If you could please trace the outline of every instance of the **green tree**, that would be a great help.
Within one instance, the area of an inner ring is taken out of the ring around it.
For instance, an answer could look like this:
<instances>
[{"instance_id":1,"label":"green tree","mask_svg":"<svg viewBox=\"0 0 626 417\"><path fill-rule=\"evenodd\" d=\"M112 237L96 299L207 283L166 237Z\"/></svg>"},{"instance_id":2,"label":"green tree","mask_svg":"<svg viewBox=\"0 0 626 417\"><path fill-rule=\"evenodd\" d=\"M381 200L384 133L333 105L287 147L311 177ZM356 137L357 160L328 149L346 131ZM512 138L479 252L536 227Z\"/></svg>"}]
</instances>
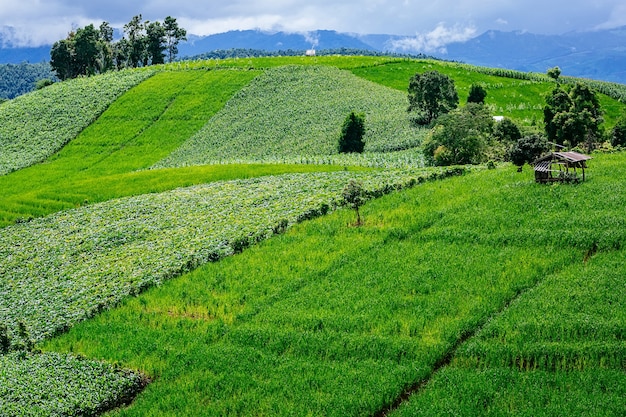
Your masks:
<instances>
[{"instance_id":1,"label":"green tree","mask_svg":"<svg viewBox=\"0 0 626 417\"><path fill-rule=\"evenodd\" d=\"M559 79L559 78L561 74L561 70L557 65L556 67L548 69L547 71L547 75L551 78L555 80L557 83L558 84L560 80Z\"/></svg>"},{"instance_id":2,"label":"green tree","mask_svg":"<svg viewBox=\"0 0 626 417\"><path fill-rule=\"evenodd\" d=\"M74 33L70 33L66 39L55 42L51 50L51 59L50 63L51 67L56 73L59 79L64 80L76 77L78 74L76 70L74 46Z\"/></svg>"},{"instance_id":3,"label":"green tree","mask_svg":"<svg viewBox=\"0 0 626 417\"><path fill-rule=\"evenodd\" d=\"M544 109L544 117L545 129L548 139L561 145L568 143L573 147L585 142L590 138L600 137L600 126L603 121L599 99L594 91L586 85L581 83L577 83L567 92L558 85L546 99L546 105Z\"/></svg>"},{"instance_id":4,"label":"green tree","mask_svg":"<svg viewBox=\"0 0 626 417\"><path fill-rule=\"evenodd\" d=\"M124 29L127 39L128 65L134 68L139 67L146 59L146 41L145 28L142 22L142 15L140 14L133 17L130 22L125 25Z\"/></svg>"},{"instance_id":5,"label":"green tree","mask_svg":"<svg viewBox=\"0 0 626 417\"><path fill-rule=\"evenodd\" d=\"M626 115L621 117L611 131L611 142L612 146L626 146Z\"/></svg>"},{"instance_id":6,"label":"green tree","mask_svg":"<svg viewBox=\"0 0 626 417\"><path fill-rule=\"evenodd\" d=\"M482 86L478 84L472 84L470 87L467 103L475 103L484 104L487 93L486 89Z\"/></svg>"},{"instance_id":7,"label":"green tree","mask_svg":"<svg viewBox=\"0 0 626 417\"><path fill-rule=\"evenodd\" d=\"M99 28L99 64L102 72L106 72L111 70L115 68L113 49L113 39L114 31L108 22L103 22Z\"/></svg>"},{"instance_id":8,"label":"green tree","mask_svg":"<svg viewBox=\"0 0 626 417\"><path fill-rule=\"evenodd\" d=\"M512 163L518 167L518 172L521 172L524 164L533 162L549 149L549 144L545 137L540 135L534 134L535 135L526 136L517 141L510 150L510 159Z\"/></svg>"},{"instance_id":9,"label":"green tree","mask_svg":"<svg viewBox=\"0 0 626 417\"><path fill-rule=\"evenodd\" d=\"M505 118L500 121L494 124L493 135L495 139L505 144L512 144L516 142L523 137L519 128L510 118Z\"/></svg>"},{"instance_id":10,"label":"green tree","mask_svg":"<svg viewBox=\"0 0 626 417\"><path fill-rule=\"evenodd\" d=\"M175 18L169 16L164 19L164 26L166 35L166 43L169 61L169 62L173 62L176 57L178 53L178 45L180 41L185 41L187 40L186 36L187 34L186 29L180 28Z\"/></svg>"},{"instance_id":11,"label":"green tree","mask_svg":"<svg viewBox=\"0 0 626 417\"><path fill-rule=\"evenodd\" d=\"M430 124L441 115L449 112L457 107L459 102L458 94L455 87L454 82L450 77L437 71L429 71L424 73L416 73L410 80L408 90L408 102L409 100L408 112L415 114L414 121L418 124L426 125Z\"/></svg>"},{"instance_id":12,"label":"green tree","mask_svg":"<svg viewBox=\"0 0 626 417\"><path fill-rule=\"evenodd\" d=\"M76 73L79 75L92 75L101 71L98 64L99 48L99 33L92 24L85 27L77 29L74 41L75 57Z\"/></svg>"},{"instance_id":13,"label":"green tree","mask_svg":"<svg viewBox=\"0 0 626 417\"><path fill-rule=\"evenodd\" d=\"M362 221L360 215L359 208L365 203L366 199L366 194L361 183L357 181L352 179L344 188L342 192L342 196L345 204L352 208L356 211L357 218L356 225L358 226L362 225Z\"/></svg>"},{"instance_id":14,"label":"green tree","mask_svg":"<svg viewBox=\"0 0 626 417\"><path fill-rule=\"evenodd\" d=\"M490 140L493 127L493 119L486 108L482 104L470 103L464 107L453 111L440 117L424 142L423 147L426 158L436 165L474 164L483 162L485 151Z\"/></svg>"},{"instance_id":15,"label":"green tree","mask_svg":"<svg viewBox=\"0 0 626 417\"><path fill-rule=\"evenodd\" d=\"M363 152L365 144L363 140L365 133L365 114L358 114L352 111L346 118L343 124L340 139L339 137L338 151L341 153L347 153L354 152L359 153Z\"/></svg>"},{"instance_id":16,"label":"green tree","mask_svg":"<svg viewBox=\"0 0 626 417\"><path fill-rule=\"evenodd\" d=\"M157 22L151 22L146 25L146 53L150 64L154 65L158 64L162 64L165 62L166 38L166 30L160 22L156 21Z\"/></svg>"}]
</instances>

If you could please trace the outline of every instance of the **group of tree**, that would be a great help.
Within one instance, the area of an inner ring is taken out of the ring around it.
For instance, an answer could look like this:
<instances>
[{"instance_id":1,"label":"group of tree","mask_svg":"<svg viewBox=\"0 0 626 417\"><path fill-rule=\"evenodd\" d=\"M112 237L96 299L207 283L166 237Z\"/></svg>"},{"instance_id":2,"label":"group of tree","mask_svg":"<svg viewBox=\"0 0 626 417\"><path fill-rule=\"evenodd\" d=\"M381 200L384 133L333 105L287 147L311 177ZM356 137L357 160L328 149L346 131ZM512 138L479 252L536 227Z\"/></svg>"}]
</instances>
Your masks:
<instances>
[{"instance_id":1,"label":"group of tree","mask_svg":"<svg viewBox=\"0 0 626 417\"><path fill-rule=\"evenodd\" d=\"M108 22L104 22L97 28L92 24L77 29L69 33L67 38L56 42L51 49L51 66L61 80L73 78L83 75L91 75L130 67L132 68L165 63L166 58L171 62L176 58L180 41L186 40L186 30L180 27L175 18L170 16L166 17L163 23L156 21L143 21L141 14L132 18L130 22L124 25L124 37L114 42L114 30Z\"/></svg>"},{"instance_id":2,"label":"group of tree","mask_svg":"<svg viewBox=\"0 0 626 417\"><path fill-rule=\"evenodd\" d=\"M451 165L476 164L492 160L512 161L517 164L532 161L547 149L548 143L544 136L533 134L523 136L519 128L512 120L505 118L497 123L484 103L488 92L481 84L474 84L470 86L467 103L459 108L459 98L453 80L449 77L436 71L429 71L413 76L409 84L409 105L408 110L414 123L430 127L430 131L422 145L426 158L435 165Z\"/></svg>"},{"instance_id":3,"label":"group of tree","mask_svg":"<svg viewBox=\"0 0 626 417\"><path fill-rule=\"evenodd\" d=\"M556 81L556 87L546 98L544 110L544 122L545 132L530 130L524 134L514 122L507 118L496 122L484 104L488 92L479 84L471 85L466 105L459 108L459 101L454 82L451 78L436 71L415 74L410 80L408 92L408 110L414 123L430 127L429 134L422 145L426 158L436 165L473 164L492 160L509 161L520 167L531 162L556 145L569 149L579 147L590 150L595 143L607 140L615 146L626 146L626 116L622 118L608 135L604 135L601 126L603 122L601 106L596 92L585 83L577 83L565 88L559 82L560 71L557 67L548 71L548 75Z\"/></svg>"}]
</instances>

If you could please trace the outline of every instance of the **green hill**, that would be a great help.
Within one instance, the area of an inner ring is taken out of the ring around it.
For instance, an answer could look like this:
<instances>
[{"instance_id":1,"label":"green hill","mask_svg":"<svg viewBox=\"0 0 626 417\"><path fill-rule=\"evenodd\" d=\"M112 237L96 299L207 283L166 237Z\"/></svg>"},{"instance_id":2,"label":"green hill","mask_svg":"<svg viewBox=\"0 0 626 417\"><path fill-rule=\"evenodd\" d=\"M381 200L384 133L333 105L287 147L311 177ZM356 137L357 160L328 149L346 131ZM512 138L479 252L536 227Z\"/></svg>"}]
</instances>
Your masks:
<instances>
[{"instance_id":1,"label":"green hill","mask_svg":"<svg viewBox=\"0 0 626 417\"><path fill-rule=\"evenodd\" d=\"M495 170L423 168L419 145L425 132L409 125L406 113L406 86L414 72L436 69L453 77L463 102L473 82L487 87L490 111L511 117L528 131L541 130L543 95L554 86L546 77L433 61L367 57L285 57L177 63L146 71L117 73L56 85L0 105L0 149L7 166L0 182L0 415L95 415L133 401L112 415L499 415L619 415L623 412L625 343L624 244L624 154L594 154L586 182L576 186L535 184L528 168L521 175L508 165ZM366 113L366 155L337 155L335 146L343 119L352 110ZM362 182L368 202L361 210L365 225L354 228L354 211L343 208L342 188L352 179ZM603 84L607 127L626 110L614 87Z\"/></svg>"}]
</instances>

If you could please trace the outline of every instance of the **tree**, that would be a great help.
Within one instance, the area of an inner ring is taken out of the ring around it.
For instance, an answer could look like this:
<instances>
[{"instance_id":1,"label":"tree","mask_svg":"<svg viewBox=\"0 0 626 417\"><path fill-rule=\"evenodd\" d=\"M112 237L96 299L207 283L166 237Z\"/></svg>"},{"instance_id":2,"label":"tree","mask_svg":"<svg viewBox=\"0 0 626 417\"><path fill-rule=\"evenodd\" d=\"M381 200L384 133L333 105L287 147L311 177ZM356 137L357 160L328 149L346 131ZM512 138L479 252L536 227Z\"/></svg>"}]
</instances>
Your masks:
<instances>
[{"instance_id":1,"label":"tree","mask_svg":"<svg viewBox=\"0 0 626 417\"><path fill-rule=\"evenodd\" d=\"M361 183L355 180L350 180L348 184L344 188L342 194L344 201L346 205L352 208L356 211L357 219L356 225L358 226L362 225L362 221L360 215L359 208L364 204L366 200L366 196L365 192Z\"/></svg>"},{"instance_id":2,"label":"tree","mask_svg":"<svg viewBox=\"0 0 626 417\"><path fill-rule=\"evenodd\" d=\"M599 100L593 90L585 84L577 83L567 92L558 85L546 99L546 105L544 109L544 117L545 129L548 139L561 145L567 142L572 148L588 140L600 136L600 125L603 121Z\"/></svg>"},{"instance_id":3,"label":"tree","mask_svg":"<svg viewBox=\"0 0 626 417\"><path fill-rule=\"evenodd\" d=\"M548 69L547 71L547 75L551 78L555 80L558 85L559 81L559 78L561 74L561 70L557 65L556 67Z\"/></svg>"},{"instance_id":4,"label":"tree","mask_svg":"<svg viewBox=\"0 0 626 417\"><path fill-rule=\"evenodd\" d=\"M470 103L464 107L453 111L440 117L424 142L423 147L425 156L436 165L446 165L475 164L483 161L485 150L490 139L493 127L493 119L484 105Z\"/></svg>"},{"instance_id":5,"label":"tree","mask_svg":"<svg viewBox=\"0 0 626 417\"><path fill-rule=\"evenodd\" d=\"M467 103L475 103L484 104L485 99L487 95L487 92L484 87L478 84L472 84L470 87Z\"/></svg>"},{"instance_id":6,"label":"tree","mask_svg":"<svg viewBox=\"0 0 626 417\"><path fill-rule=\"evenodd\" d=\"M146 57L146 37L144 32L145 28L142 22L142 15L140 14L133 17L130 22L125 25L124 28L125 34L128 35L127 41L128 47L128 63L130 66L135 68L141 65Z\"/></svg>"},{"instance_id":7,"label":"tree","mask_svg":"<svg viewBox=\"0 0 626 417\"><path fill-rule=\"evenodd\" d=\"M159 64L163 64L165 61L166 39L166 31L159 21L147 24L146 29L146 55L150 64L154 65Z\"/></svg>"},{"instance_id":8,"label":"tree","mask_svg":"<svg viewBox=\"0 0 626 417\"><path fill-rule=\"evenodd\" d=\"M549 144L545 137L535 134L534 135L526 136L517 141L511 149L510 152L510 159L514 165L518 166L518 172L521 172L524 164L533 162L549 149Z\"/></svg>"},{"instance_id":9,"label":"tree","mask_svg":"<svg viewBox=\"0 0 626 417\"><path fill-rule=\"evenodd\" d=\"M115 68L114 60L113 45L113 39L114 31L108 22L103 22L99 28L99 50L100 54L99 59L100 64L101 72L106 72L111 70Z\"/></svg>"},{"instance_id":10,"label":"tree","mask_svg":"<svg viewBox=\"0 0 626 417\"><path fill-rule=\"evenodd\" d=\"M166 49L168 53L169 62L173 62L173 61L178 53L178 45L180 41L187 41L186 35L187 33L185 29L179 27L177 22L175 18L169 16L165 18L164 25L166 41Z\"/></svg>"},{"instance_id":11,"label":"tree","mask_svg":"<svg viewBox=\"0 0 626 417\"><path fill-rule=\"evenodd\" d=\"M626 146L626 115L620 118L614 127L611 132L611 142L612 146Z\"/></svg>"},{"instance_id":12,"label":"tree","mask_svg":"<svg viewBox=\"0 0 626 417\"><path fill-rule=\"evenodd\" d=\"M408 91L409 108L406 111L415 113L414 121L418 124L429 125L441 115L449 112L457 107L459 102L458 94L455 87L453 80L446 75L442 74L437 71L431 71L420 74L416 73L410 80Z\"/></svg>"},{"instance_id":13,"label":"tree","mask_svg":"<svg viewBox=\"0 0 626 417\"><path fill-rule=\"evenodd\" d=\"M516 142L523 137L519 128L510 118L505 118L500 121L494 124L493 135L495 139L505 144L511 144Z\"/></svg>"},{"instance_id":14,"label":"tree","mask_svg":"<svg viewBox=\"0 0 626 417\"><path fill-rule=\"evenodd\" d=\"M73 78L77 76L76 68L74 62L74 49L73 40L74 34L70 33L66 39L55 42L51 50L51 59L50 63L51 67L56 73L58 78L62 80Z\"/></svg>"},{"instance_id":15,"label":"tree","mask_svg":"<svg viewBox=\"0 0 626 417\"><path fill-rule=\"evenodd\" d=\"M99 44L99 33L91 23L90 25L77 29L74 39L76 73L79 75L93 75L100 71L100 67L98 66Z\"/></svg>"},{"instance_id":16,"label":"tree","mask_svg":"<svg viewBox=\"0 0 626 417\"><path fill-rule=\"evenodd\" d=\"M343 153L355 152L359 153L363 152L365 144L363 140L363 137L365 133L365 114L358 114L352 111L346 118L343 124L341 135L339 139L338 152Z\"/></svg>"}]
</instances>

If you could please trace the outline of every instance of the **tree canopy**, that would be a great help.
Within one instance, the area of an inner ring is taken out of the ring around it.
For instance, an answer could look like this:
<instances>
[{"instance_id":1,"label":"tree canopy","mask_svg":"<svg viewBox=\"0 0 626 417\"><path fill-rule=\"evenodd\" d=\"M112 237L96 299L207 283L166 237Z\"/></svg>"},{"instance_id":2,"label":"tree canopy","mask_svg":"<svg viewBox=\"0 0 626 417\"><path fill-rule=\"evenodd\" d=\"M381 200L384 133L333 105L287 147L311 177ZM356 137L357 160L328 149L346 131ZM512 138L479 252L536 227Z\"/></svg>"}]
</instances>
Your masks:
<instances>
[{"instance_id":1,"label":"tree canopy","mask_svg":"<svg viewBox=\"0 0 626 417\"><path fill-rule=\"evenodd\" d=\"M345 120L343 124L338 149L340 153L346 153L355 152L359 153L363 152L365 144L362 137L365 135L365 114L358 114L352 111Z\"/></svg>"},{"instance_id":2,"label":"tree canopy","mask_svg":"<svg viewBox=\"0 0 626 417\"><path fill-rule=\"evenodd\" d=\"M175 18L169 16L165 19L165 23L144 21L141 14L133 17L130 22L124 25L124 36L114 43L114 31L108 22L103 22L97 30L92 24L69 33L66 39L55 42L51 50L51 58L50 65L60 79L64 80L82 75L89 75L106 72L115 68L119 69L152 65L164 63L167 55L170 62L174 60L178 52L177 44L182 40L186 40L186 31L178 26Z\"/></svg>"},{"instance_id":3,"label":"tree canopy","mask_svg":"<svg viewBox=\"0 0 626 417\"><path fill-rule=\"evenodd\" d=\"M544 116L545 130L549 141L555 142L561 145L566 143L573 147L586 141L590 137L600 137L600 126L603 121L601 107L596 93L587 85L577 82L568 92L558 85L546 99L546 105L544 109Z\"/></svg>"},{"instance_id":4,"label":"tree canopy","mask_svg":"<svg viewBox=\"0 0 626 417\"><path fill-rule=\"evenodd\" d=\"M410 80L408 90L408 99L409 101L408 112L415 114L414 121L418 124L429 125L441 115L449 112L457 107L459 102L459 98L453 80L448 76L437 71L429 71L422 73L416 73Z\"/></svg>"},{"instance_id":5,"label":"tree canopy","mask_svg":"<svg viewBox=\"0 0 626 417\"><path fill-rule=\"evenodd\" d=\"M486 89L482 86L478 84L472 84L470 87L467 103L475 103L484 104L487 93Z\"/></svg>"}]
</instances>

